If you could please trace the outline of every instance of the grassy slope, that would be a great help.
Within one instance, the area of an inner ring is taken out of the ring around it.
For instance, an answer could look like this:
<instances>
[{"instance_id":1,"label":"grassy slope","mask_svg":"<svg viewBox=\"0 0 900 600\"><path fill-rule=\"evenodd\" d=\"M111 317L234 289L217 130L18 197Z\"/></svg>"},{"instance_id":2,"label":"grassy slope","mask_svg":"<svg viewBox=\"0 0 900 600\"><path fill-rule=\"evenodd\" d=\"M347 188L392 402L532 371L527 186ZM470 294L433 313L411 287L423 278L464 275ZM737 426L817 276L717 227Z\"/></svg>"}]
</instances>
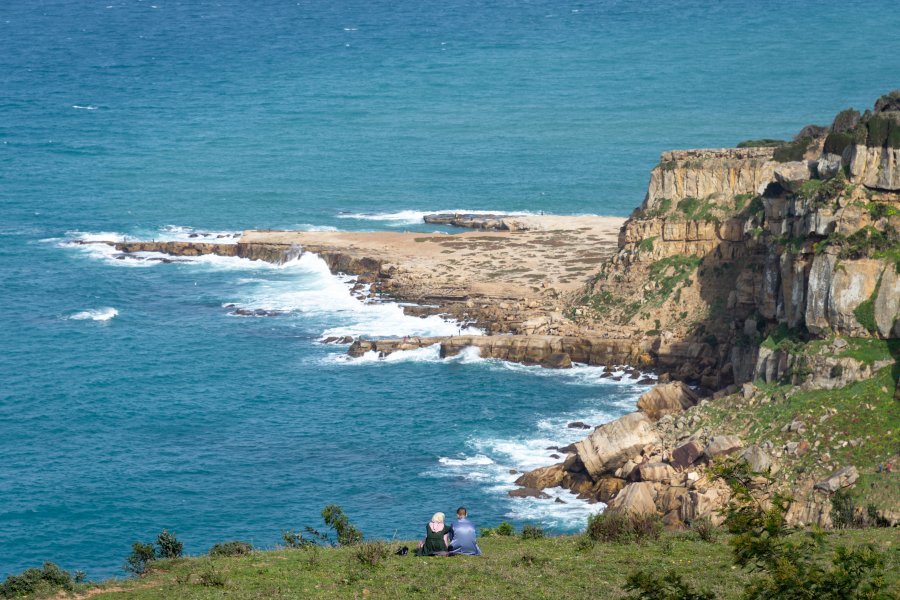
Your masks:
<instances>
[{"instance_id":1,"label":"grassy slope","mask_svg":"<svg viewBox=\"0 0 900 600\"><path fill-rule=\"evenodd\" d=\"M789 442L805 440L813 447L803 456L786 454L780 459L783 469L775 476L775 480L788 481L800 476L824 477L841 466L855 465L861 478L851 491L863 505L871 503L881 508L896 507L900 493L900 470L897 458L900 451L900 402L893 399L895 383L894 367L887 367L878 372L875 377L839 389L802 391L787 385L761 385L761 393L755 401L748 402L739 394L706 404L702 409L705 425L713 430L738 433L747 443L773 442L777 448ZM782 427L795 419L803 421L809 427L805 433L781 432ZM877 473L877 465L893 461L895 468L893 473ZM832 460L823 464L822 457L827 452ZM849 442L861 439L863 444L855 447Z\"/></svg>"},{"instance_id":2,"label":"grassy slope","mask_svg":"<svg viewBox=\"0 0 900 600\"><path fill-rule=\"evenodd\" d=\"M682 573L692 584L714 590L720 598L736 598L751 575L733 566L724 534L716 543L701 542L691 533L669 533L658 542L646 544L598 544L589 549L578 549L578 537L567 536L533 540L494 537L481 540L485 557L424 558L392 556L376 567L365 566L356 559L353 548L259 552L245 557L211 559L202 557L160 562L157 569L143 579L108 582L101 587L117 590L91 594L95 599L208 598L418 598L434 597L467 599L582 598L623 598L622 586L627 574L639 568ZM828 534L824 558L837 546L874 543L888 554L887 574L889 581L900 582L900 530L893 529L840 531ZM199 582L200 574L211 570L224 575L225 587L208 587Z\"/></svg>"}]
</instances>

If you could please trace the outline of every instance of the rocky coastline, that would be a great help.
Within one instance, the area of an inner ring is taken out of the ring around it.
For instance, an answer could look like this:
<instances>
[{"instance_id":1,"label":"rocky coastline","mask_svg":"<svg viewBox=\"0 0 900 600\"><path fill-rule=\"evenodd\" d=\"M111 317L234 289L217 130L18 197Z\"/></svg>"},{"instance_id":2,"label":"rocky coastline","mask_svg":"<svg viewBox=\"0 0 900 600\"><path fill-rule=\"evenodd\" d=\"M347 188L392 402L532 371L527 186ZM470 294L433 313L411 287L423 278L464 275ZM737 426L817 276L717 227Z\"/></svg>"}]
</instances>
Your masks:
<instances>
[{"instance_id":1,"label":"rocky coastline","mask_svg":"<svg viewBox=\"0 0 900 600\"><path fill-rule=\"evenodd\" d=\"M629 219L483 214L429 214L425 222L478 230L460 234L245 231L237 243L189 242L115 242L121 253L159 252L175 256L214 254L280 263L308 251L321 257L332 272L356 275L358 294L404 302L409 314L437 314L483 328L487 335L350 341L349 356L399 352L439 344L441 356L452 356L474 346L481 356L563 369L577 363L608 366L622 364L656 371L660 383L638 399L637 411L594 429L585 439L567 448L562 462L521 475L517 495L539 495L543 489L563 486L589 501L607 503L607 511L657 512L671 528L684 527L702 516L717 521L730 491L710 474L709 466L726 459L742 462L758 475L753 492L762 501L785 490L795 499L787 516L790 523L832 526L831 499L835 492L852 488L860 478L897 500L897 477L875 479L878 465L897 461L900 423L897 407L900 344L900 91L881 98L873 111L842 110L829 126L805 126L793 140L734 148L666 151L651 173L647 196ZM882 520L899 521L897 502L874 508ZM864 436L846 439L867 427L887 437L881 445ZM878 407L855 413L854 405Z\"/></svg>"}]
</instances>

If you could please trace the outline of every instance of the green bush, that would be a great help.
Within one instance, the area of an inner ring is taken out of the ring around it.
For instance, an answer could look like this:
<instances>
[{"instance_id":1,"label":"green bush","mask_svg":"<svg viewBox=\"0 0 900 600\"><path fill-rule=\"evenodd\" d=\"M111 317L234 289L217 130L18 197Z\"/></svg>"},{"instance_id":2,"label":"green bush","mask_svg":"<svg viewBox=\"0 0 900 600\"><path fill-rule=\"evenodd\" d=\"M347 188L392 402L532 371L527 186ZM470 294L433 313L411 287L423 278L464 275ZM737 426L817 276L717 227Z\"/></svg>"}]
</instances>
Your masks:
<instances>
[{"instance_id":1,"label":"green bush","mask_svg":"<svg viewBox=\"0 0 900 600\"><path fill-rule=\"evenodd\" d=\"M672 571L663 574L658 572L638 571L629 575L623 589L634 593L628 596L628 600L715 600L715 595L707 591L696 591L678 574Z\"/></svg>"},{"instance_id":2,"label":"green bush","mask_svg":"<svg viewBox=\"0 0 900 600\"><path fill-rule=\"evenodd\" d=\"M35 594L48 595L62 590L68 592L74 590L75 578L52 562L45 562L41 568L30 568L17 575L10 575L0 586L0 598L12 598Z\"/></svg>"},{"instance_id":3,"label":"green bush","mask_svg":"<svg viewBox=\"0 0 900 600\"><path fill-rule=\"evenodd\" d=\"M362 564L374 567L377 566L390 556L391 551L387 543L380 541L369 541L357 544L354 549L354 553L356 560Z\"/></svg>"},{"instance_id":4,"label":"green bush","mask_svg":"<svg viewBox=\"0 0 900 600\"><path fill-rule=\"evenodd\" d=\"M835 117L832 124L831 129L832 132L838 134L846 134L852 132L858 125L861 116L858 110L848 108L838 113Z\"/></svg>"},{"instance_id":5,"label":"green bush","mask_svg":"<svg viewBox=\"0 0 900 600\"><path fill-rule=\"evenodd\" d=\"M639 543L659 539L662 531L662 521L658 514L624 512L620 513L603 513L592 515L589 519L586 533L587 537L595 541L608 542Z\"/></svg>"},{"instance_id":6,"label":"green bush","mask_svg":"<svg viewBox=\"0 0 900 600\"><path fill-rule=\"evenodd\" d=\"M542 527L535 525L527 524L523 527L521 535L522 539L540 539L545 537L545 533Z\"/></svg>"},{"instance_id":7,"label":"green bush","mask_svg":"<svg viewBox=\"0 0 900 600\"><path fill-rule=\"evenodd\" d=\"M715 542L718 531L708 516L703 516L693 520L690 525L693 532L698 536L700 540L711 543Z\"/></svg>"},{"instance_id":8,"label":"green bush","mask_svg":"<svg viewBox=\"0 0 900 600\"><path fill-rule=\"evenodd\" d=\"M838 155L842 155L847 146L852 145L854 140L853 136L848 133L830 133L826 138L824 145L824 152Z\"/></svg>"},{"instance_id":9,"label":"green bush","mask_svg":"<svg viewBox=\"0 0 900 600\"><path fill-rule=\"evenodd\" d=\"M322 517L325 523L335 531L339 545L351 545L361 542L363 538L361 531L350 523L348 518L339 505L331 504L325 507L322 512Z\"/></svg>"},{"instance_id":10,"label":"green bush","mask_svg":"<svg viewBox=\"0 0 900 600\"><path fill-rule=\"evenodd\" d=\"M136 542L132 544L132 553L126 558L126 562L123 568L127 572L140 576L146 573L149 567L150 563L157 559L157 553L155 547L151 544Z\"/></svg>"},{"instance_id":11,"label":"green bush","mask_svg":"<svg viewBox=\"0 0 900 600\"><path fill-rule=\"evenodd\" d=\"M866 141L867 146L876 148L881 147L900 148L900 124L894 117L882 114L873 114L866 123L867 136Z\"/></svg>"},{"instance_id":12,"label":"green bush","mask_svg":"<svg viewBox=\"0 0 900 600\"><path fill-rule=\"evenodd\" d=\"M178 540L174 533L170 533L165 529L160 532L157 538L158 554L159 558L166 559L178 558L183 554L183 543Z\"/></svg>"},{"instance_id":13,"label":"green bush","mask_svg":"<svg viewBox=\"0 0 900 600\"><path fill-rule=\"evenodd\" d=\"M253 546L249 543L236 540L213 544L208 554L213 557L221 557L240 556L250 554L253 550Z\"/></svg>"},{"instance_id":14,"label":"green bush","mask_svg":"<svg viewBox=\"0 0 900 600\"><path fill-rule=\"evenodd\" d=\"M221 588L226 586L227 581L225 575L222 571L216 569L211 565L207 565L199 574L199 581L200 585L208 587L217 587Z\"/></svg>"},{"instance_id":15,"label":"green bush","mask_svg":"<svg viewBox=\"0 0 900 600\"><path fill-rule=\"evenodd\" d=\"M737 148L769 147L779 147L790 143L785 140L763 138L761 139L752 139L743 141L737 144Z\"/></svg>"},{"instance_id":16,"label":"green bush","mask_svg":"<svg viewBox=\"0 0 900 600\"><path fill-rule=\"evenodd\" d=\"M511 536L515 535L515 529L509 522L503 521L496 527L495 531L497 535L502 536Z\"/></svg>"},{"instance_id":17,"label":"green bush","mask_svg":"<svg viewBox=\"0 0 900 600\"><path fill-rule=\"evenodd\" d=\"M813 140L809 137L804 137L797 140L778 147L773 154L773 159L778 162L790 162L802 160L808 148Z\"/></svg>"}]
</instances>

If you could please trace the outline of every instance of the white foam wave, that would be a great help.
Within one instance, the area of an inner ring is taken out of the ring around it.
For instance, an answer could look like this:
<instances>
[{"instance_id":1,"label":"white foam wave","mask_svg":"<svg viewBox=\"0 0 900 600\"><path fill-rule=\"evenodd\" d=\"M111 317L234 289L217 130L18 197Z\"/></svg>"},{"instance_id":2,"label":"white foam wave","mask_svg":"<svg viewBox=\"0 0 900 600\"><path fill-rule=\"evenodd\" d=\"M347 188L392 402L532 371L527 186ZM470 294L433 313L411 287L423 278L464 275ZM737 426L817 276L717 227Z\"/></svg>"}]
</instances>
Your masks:
<instances>
[{"instance_id":1,"label":"white foam wave","mask_svg":"<svg viewBox=\"0 0 900 600\"><path fill-rule=\"evenodd\" d=\"M90 309L75 313L67 317L69 320L81 320L104 321L110 320L118 315L118 310L112 307L102 307L104 308Z\"/></svg>"},{"instance_id":2,"label":"white foam wave","mask_svg":"<svg viewBox=\"0 0 900 600\"><path fill-rule=\"evenodd\" d=\"M457 459L446 457L439 457L439 463L450 466L481 466L494 464L494 461L488 457L482 454L470 457L458 458Z\"/></svg>"},{"instance_id":3,"label":"white foam wave","mask_svg":"<svg viewBox=\"0 0 900 600\"><path fill-rule=\"evenodd\" d=\"M510 510L505 514L509 518L522 521L540 523L546 527L555 528L564 528L568 530L584 528L590 515L602 512L606 505L602 503L589 503L578 498L576 494L566 489L560 487L543 490L551 499L527 498L510 498Z\"/></svg>"},{"instance_id":4,"label":"white foam wave","mask_svg":"<svg viewBox=\"0 0 900 600\"><path fill-rule=\"evenodd\" d=\"M72 105L73 110L74 109L79 109L84 110L93 111L98 109L98 107L91 105Z\"/></svg>"},{"instance_id":5,"label":"white foam wave","mask_svg":"<svg viewBox=\"0 0 900 600\"><path fill-rule=\"evenodd\" d=\"M340 230L336 227L332 226L309 224L310 223L304 223L300 224L297 224L292 227L292 229L300 231L319 232L336 232Z\"/></svg>"}]
</instances>

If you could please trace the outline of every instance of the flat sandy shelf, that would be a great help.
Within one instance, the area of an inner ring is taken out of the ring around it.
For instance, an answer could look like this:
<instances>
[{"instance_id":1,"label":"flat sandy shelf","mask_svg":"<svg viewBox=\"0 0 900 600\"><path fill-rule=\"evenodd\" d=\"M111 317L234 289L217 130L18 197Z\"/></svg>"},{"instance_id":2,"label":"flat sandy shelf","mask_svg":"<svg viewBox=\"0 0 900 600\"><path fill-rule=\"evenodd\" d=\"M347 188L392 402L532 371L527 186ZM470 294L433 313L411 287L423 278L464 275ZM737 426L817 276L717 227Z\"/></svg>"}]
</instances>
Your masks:
<instances>
[{"instance_id":1,"label":"flat sandy shelf","mask_svg":"<svg viewBox=\"0 0 900 600\"><path fill-rule=\"evenodd\" d=\"M597 271L600 263L616 251L619 230L626 219L617 217L544 215L512 218L518 226L528 228L523 231L472 231L456 234L405 232L353 232L245 231L240 241L244 243L269 244L296 244L314 252L332 251L345 253L359 258L368 257L396 267L401 277L415 279L417 284L435 291L492 297L525 297L543 289L554 288L562 293L575 290Z\"/></svg>"}]
</instances>

